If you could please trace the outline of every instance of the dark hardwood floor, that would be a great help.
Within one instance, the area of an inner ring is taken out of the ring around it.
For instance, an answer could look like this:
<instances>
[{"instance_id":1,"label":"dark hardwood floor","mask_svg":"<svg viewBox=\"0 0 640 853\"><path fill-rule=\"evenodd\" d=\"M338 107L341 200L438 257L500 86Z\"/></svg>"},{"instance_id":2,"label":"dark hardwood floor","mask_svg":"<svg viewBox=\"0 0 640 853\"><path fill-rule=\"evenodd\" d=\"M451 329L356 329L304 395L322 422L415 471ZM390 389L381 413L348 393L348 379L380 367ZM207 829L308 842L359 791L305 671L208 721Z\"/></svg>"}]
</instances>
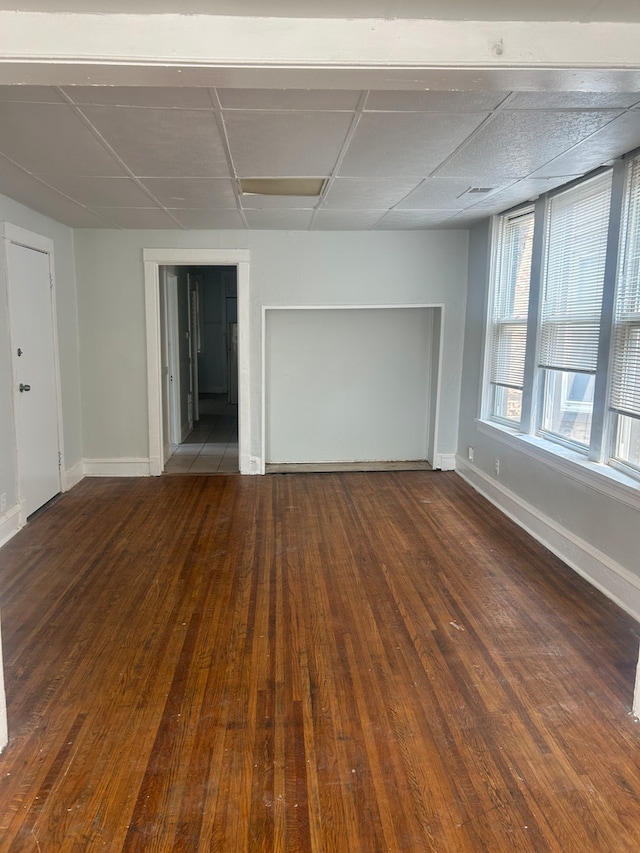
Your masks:
<instances>
[{"instance_id":1,"label":"dark hardwood floor","mask_svg":"<svg viewBox=\"0 0 640 853\"><path fill-rule=\"evenodd\" d=\"M382 851L621 853L640 850L640 728L630 713L638 639L638 625L527 536L451 473L398 472L374 474L308 474L247 477L218 475L84 481L54 503L0 551L0 595L11 743L0 757L0 849L2 853L116 851L376 853Z\"/></svg>"}]
</instances>

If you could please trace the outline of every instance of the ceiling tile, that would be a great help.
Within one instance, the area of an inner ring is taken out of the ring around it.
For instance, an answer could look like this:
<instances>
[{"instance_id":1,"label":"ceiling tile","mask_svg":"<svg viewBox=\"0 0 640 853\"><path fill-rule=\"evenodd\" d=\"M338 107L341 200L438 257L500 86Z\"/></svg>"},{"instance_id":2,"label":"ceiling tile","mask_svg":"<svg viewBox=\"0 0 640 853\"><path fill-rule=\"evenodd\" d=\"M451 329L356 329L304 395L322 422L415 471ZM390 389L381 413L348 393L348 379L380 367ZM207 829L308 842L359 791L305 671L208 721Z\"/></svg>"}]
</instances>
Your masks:
<instances>
[{"instance_id":1,"label":"ceiling tile","mask_svg":"<svg viewBox=\"0 0 640 853\"><path fill-rule=\"evenodd\" d=\"M415 210L422 209L454 209L463 208L478 201L478 196L467 192L473 186L468 178L444 178L436 177L426 179L410 194L397 205L396 209L411 209ZM501 185L492 184L492 190L498 189Z\"/></svg>"},{"instance_id":2,"label":"ceiling tile","mask_svg":"<svg viewBox=\"0 0 640 853\"><path fill-rule=\"evenodd\" d=\"M312 219L313 211L301 210L290 211L286 210L259 211L253 210L245 213L246 218L250 229L263 229L304 230L308 230Z\"/></svg>"},{"instance_id":3,"label":"ceiling tile","mask_svg":"<svg viewBox=\"0 0 640 853\"><path fill-rule=\"evenodd\" d=\"M378 177L407 176L426 177L479 126L486 117L487 113L367 113L362 116L339 171L340 177Z\"/></svg>"},{"instance_id":4,"label":"ceiling tile","mask_svg":"<svg viewBox=\"0 0 640 853\"><path fill-rule=\"evenodd\" d=\"M237 204L233 181L227 178L145 178L142 182L162 205L168 208L236 208Z\"/></svg>"},{"instance_id":5,"label":"ceiling tile","mask_svg":"<svg viewBox=\"0 0 640 853\"><path fill-rule=\"evenodd\" d=\"M368 230L373 228L386 213L386 209L347 210L337 209L317 211L313 221L312 230Z\"/></svg>"},{"instance_id":6,"label":"ceiling tile","mask_svg":"<svg viewBox=\"0 0 640 853\"><path fill-rule=\"evenodd\" d=\"M508 109L570 109L627 108L639 101L638 93L583 92L519 92L513 94L508 103Z\"/></svg>"},{"instance_id":7,"label":"ceiling tile","mask_svg":"<svg viewBox=\"0 0 640 853\"><path fill-rule=\"evenodd\" d=\"M0 151L10 157L30 172L46 174L98 175L107 176L124 174L122 169L82 120L71 106L54 104L5 102L0 104Z\"/></svg>"},{"instance_id":8,"label":"ceiling tile","mask_svg":"<svg viewBox=\"0 0 640 853\"><path fill-rule=\"evenodd\" d=\"M499 105L509 92L421 91L373 91L368 94L364 111L412 111L423 112L438 111L453 112L457 111L472 112L490 111Z\"/></svg>"},{"instance_id":9,"label":"ceiling tile","mask_svg":"<svg viewBox=\"0 0 640 853\"><path fill-rule=\"evenodd\" d=\"M331 185L323 202L322 209L347 209L351 210L362 209L386 209L393 206L399 202L416 187L416 178L379 179L355 178L336 178Z\"/></svg>"},{"instance_id":10,"label":"ceiling tile","mask_svg":"<svg viewBox=\"0 0 640 853\"><path fill-rule=\"evenodd\" d=\"M45 182L81 204L91 207L97 206L122 207L157 207L155 203L131 178L108 178L88 176L83 177L73 176L57 176L39 175Z\"/></svg>"},{"instance_id":11,"label":"ceiling tile","mask_svg":"<svg viewBox=\"0 0 640 853\"><path fill-rule=\"evenodd\" d=\"M444 210L396 210L387 213L377 224L375 230L420 230L439 226L460 211L458 209Z\"/></svg>"},{"instance_id":12,"label":"ceiling tile","mask_svg":"<svg viewBox=\"0 0 640 853\"><path fill-rule=\"evenodd\" d=\"M43 86L34 86L4 85L0 87L0 102L11 101L26 102L61 103L65 103L64 98L55 87Z\"/></svg>"},{"instance_id":13,"label":"ceiling tile","mask_svg":"<svg viewBox=\"0 0 640 853\"><path fill-rule=\"evenodd\" d=\"M98 214L107 218L120 228L131 229L178 229L177 222L161 209L96 207L92 209Z\"/></svg>"},{"instance_id":14,"label":"ceiling tile","mask_svg":"<svg viewBox=\"0 0 640 853\"><path fill-rule=\"evenodd\" d=\"M180 223L185 229L204 230L202 229L241 230L246 228L244 221L240 213L234 210L228 210L216 209L208 210L204 209L188 210L175 209L170 212Z\"/></svg>"},{"instance_id":15,"label":"ceiling tile","mask_svg":"<svg viewBox=\"0 0 640 853\"><path fill-rule=\"evenodd\" d=\"M635 148L640 146L640 112L634 110L624 114L570 150L546 163L532 174L536 177L581 175Z\"/></svg>"},{"instance_id":16,"label":"ceiling tile","mask_svg":"<svg viewBox=\"0 0 640 853\"><path fill-rule=\"evenodd\" d=\"M464 211L459 212L454 216L442 223L442 228L469 229L479 222L485 220L490 214L476 212L475 214L472 208Z\"/></svg>"},{"instance_id":17,"label":"ceiling tile","mask_svg":"<svg viewBox=\"0 0 640 853\"><path fill-rule=\"evenodd\" d=\"M597 131L613 119L616 114L608 111L505 111L495 115L469 143L438 171L438 176L467 177L475 183L491 185L492 181L510 178L516 179L527 176L559 153L565 151Z\"/></svg>"},{"instance_id":18,"label":"ceiling tile","mask_svg":"<svg viewBox=\"0 0 640 853\"><path fill-rule=\"evenodd\" d=\"M270 110L333 111L352 111L356 109L361 95L360 91L338 90L319 90L297 89L282 90L258 89L218 89L218 95L223 109L258 110L266 111Z\"/></svg>"},{"instance_id":19,"label":"ceiling tile","mask_svg":"<svg viewBox=\"0 0 640 853\"><path fill-rule=\"evenodd\" d=\"M16 169L13 175L5 173L0 175L0 193L14 199L30 208L71 227L92 227L99 228L110 227L108 223L90 211L75 203L20 170Z\"/></svg>"},{"instance_id":20,"label":"ceiling tile","mask_svg":"<svg viewBox=\"0 0 640 853\"><path fill-rule=\"evenodd\" d=\"M97 130L137 177L229 177L229 171L224 148L213 112L198 111L89 106L81 109Z\"/></svg>"},{"instance_id":21,"label":"ceiling tile","mask_svg":"<svg viewBox=\"0 0 640 853\"><path fill-rule=\"evenodd\" d=\"M64 92L75 104L82 105L129 106L156 108L212 109L213 105L209 90L205 88L167 87L141 87L72 86L64 88Z\"/></svg>"},{"instance_id":22,"label":"ceiling tile","mask_svg":"<svg viewBox=\"0 0 640 853\"><path fill-rule=\"evenodd\" d=\"M244 177L257 177L298 176L321 177L328 175L332 172L351 123L351 114L336 112L299 112L295 113L279 112L269 113L230 111L224 114L232 157L237 175Z\"/></svg>"},{"instance_id":23,"label":"ceiling tile","mask_svg":"<svg viewBox=\"0 0 640 853\"><path fill-rule=\"evenodd\" d=\"M515 182L510 186L483 198L476 198L475 203L465 209L471 214L482 213L486 216L502 212L516 205L530 200L534 200L542 194L551 190L571 179L563 177L557 178L538 179L528 178Z\"/></svg>"},{"instance_id":24,"label":"ceiling tile","mask_svg":"<svg viewBox=\"0 0 640 853\"><path fill-rule=\"evenodd\" d=\"M19 167L12 161L0 154L0 175L14 176L17 178L23 175L29 174Z\"/></svg>"}]
</instances>

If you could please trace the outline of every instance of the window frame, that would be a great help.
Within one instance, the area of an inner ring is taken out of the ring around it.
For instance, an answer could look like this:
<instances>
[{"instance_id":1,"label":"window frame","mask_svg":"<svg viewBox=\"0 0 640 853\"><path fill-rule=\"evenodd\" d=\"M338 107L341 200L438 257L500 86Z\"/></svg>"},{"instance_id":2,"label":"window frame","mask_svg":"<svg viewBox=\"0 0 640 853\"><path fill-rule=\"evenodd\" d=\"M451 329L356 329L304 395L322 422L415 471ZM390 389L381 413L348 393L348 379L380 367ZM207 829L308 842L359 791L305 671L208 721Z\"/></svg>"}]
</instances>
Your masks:
<instances>
[{"instance_id":1,"label":"window frame","mask_svg":"<svg viewBox=\"0 0 640 853\"><path fill-rule=\"evenodd\" d=\"M526 327L522 388L494 381L493 376L493 368L496 344L496 326L515 325L514 315L496 321L494 314L498 291L497 287L493 286L490 291L486 315L487 325L485 336L484 388L489 392L483 395L483 415L489 419L510 427L519 428L522 422L522 405L524 401L524 392L526 371L531 291L531 270L529 276L528 309L526 316L518 323ZM502 282L504 237L505 231L509 221L514 222L530 215L533 217L535 239L535 206L531 202L518 206L493 218L491 234L491 250L490 279L495 286L498 281ZM518 421L495 414L495 402L498 388L510 388L520 391L522 396L521 415Z\"/></svg>"},{"instance_id":2,"label":"window frame","mask_svg":"<svg viewBox=\"0 0 640 853\"><path fill-rule=\"evenodd\" d=\"M590 481L605 479L614 491L624 486L626 499L640 488L640 469L614 456L616 448L617 413L610 408L609 399L613 361L614 329L614 311L621 253L625 236L622 232L630 169L640 160L640 150L625 155L609 167L598 169L580 179L556 188L536 199L534 209L534 224L525 364L523 381L521 418L519 423L492 415L495 384L491 380L491 367L494 327L493 312L496 284L497 233L502 219L530 206L526 204L494 216L490 233L491 247L487 300L484 368L480 412L477 420L483 431L513 443L528 453L547 460L555 459L570 469L578 465L581 476ZM596 369L592 374L595 378L590 439L588 447L542 430L544 383L544 367L539 364L541 324L550 201L556 196L608 172L612 175L610 203L605 239L606 243L602 303L600 315Z\"/></svg>"}]
</instances>

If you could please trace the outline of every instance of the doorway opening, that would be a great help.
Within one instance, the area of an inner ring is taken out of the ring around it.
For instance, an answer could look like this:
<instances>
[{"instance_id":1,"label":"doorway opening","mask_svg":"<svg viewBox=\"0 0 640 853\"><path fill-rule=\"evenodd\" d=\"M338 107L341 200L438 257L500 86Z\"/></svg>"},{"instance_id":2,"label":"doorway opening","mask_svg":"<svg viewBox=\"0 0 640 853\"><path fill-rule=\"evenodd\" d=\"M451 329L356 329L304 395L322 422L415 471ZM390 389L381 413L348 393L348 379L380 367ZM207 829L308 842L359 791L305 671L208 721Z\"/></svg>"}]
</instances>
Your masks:
<instances>
[{"instance_id":1,"label":"doorway opening","mask_svg":"<svg viewBox=\"0 0 640 853\"><path fill-rule=\"evenodd\" d=\"M163 380L162 386L163 456L165 473L237 473L239 469L238 426L238 344L237 267L232 265L204 266L183 266L161 265L159 269L161 352Z\"/></svg>"},{"instance_id":2,"label":"doorway opening","mask_svg":"<svg viewBox=\"0 0 640 853\"><path fill-rule=\"evenodd\" d=\"M156 476L164 472L164 448L167 432L162 405L163 385L166 381L162 355L160 267L173 265L206 266L233 266L237 269L238 349L238 425L239 465L241 474L263 474L264 470L261 411L256 405L256 394L251 391L254 381L249 350L250 252L245 249L207 249L143 248L147 360L149 474Z\"/></svg>"}]
</instances>

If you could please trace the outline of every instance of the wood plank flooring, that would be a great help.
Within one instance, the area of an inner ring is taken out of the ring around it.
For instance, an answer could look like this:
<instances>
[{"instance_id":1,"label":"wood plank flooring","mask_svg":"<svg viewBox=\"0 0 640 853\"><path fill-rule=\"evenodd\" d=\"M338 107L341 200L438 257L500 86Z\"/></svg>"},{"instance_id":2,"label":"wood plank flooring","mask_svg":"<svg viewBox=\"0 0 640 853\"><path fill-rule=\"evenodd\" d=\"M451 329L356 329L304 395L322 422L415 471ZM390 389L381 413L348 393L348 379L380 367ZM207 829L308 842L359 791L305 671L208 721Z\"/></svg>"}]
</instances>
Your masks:
<instances>
[{"instance_id":1,"label":"wood plank flooring","mask_svg":"<svg viewBox=\"0 0 640 853\"><path fill-rule=\"evenodd\" d=\"M85 853L100 851L259 853L374 853L385 851L621 853L640 850L640 729L630 713L639 626L480 498L455 473L393 472L376 474L306 474L259 477L201 476L84 481L42 513L0 551L0 597L11 742L0 758L0 852Z\"/></svg>"}]
</instances>

